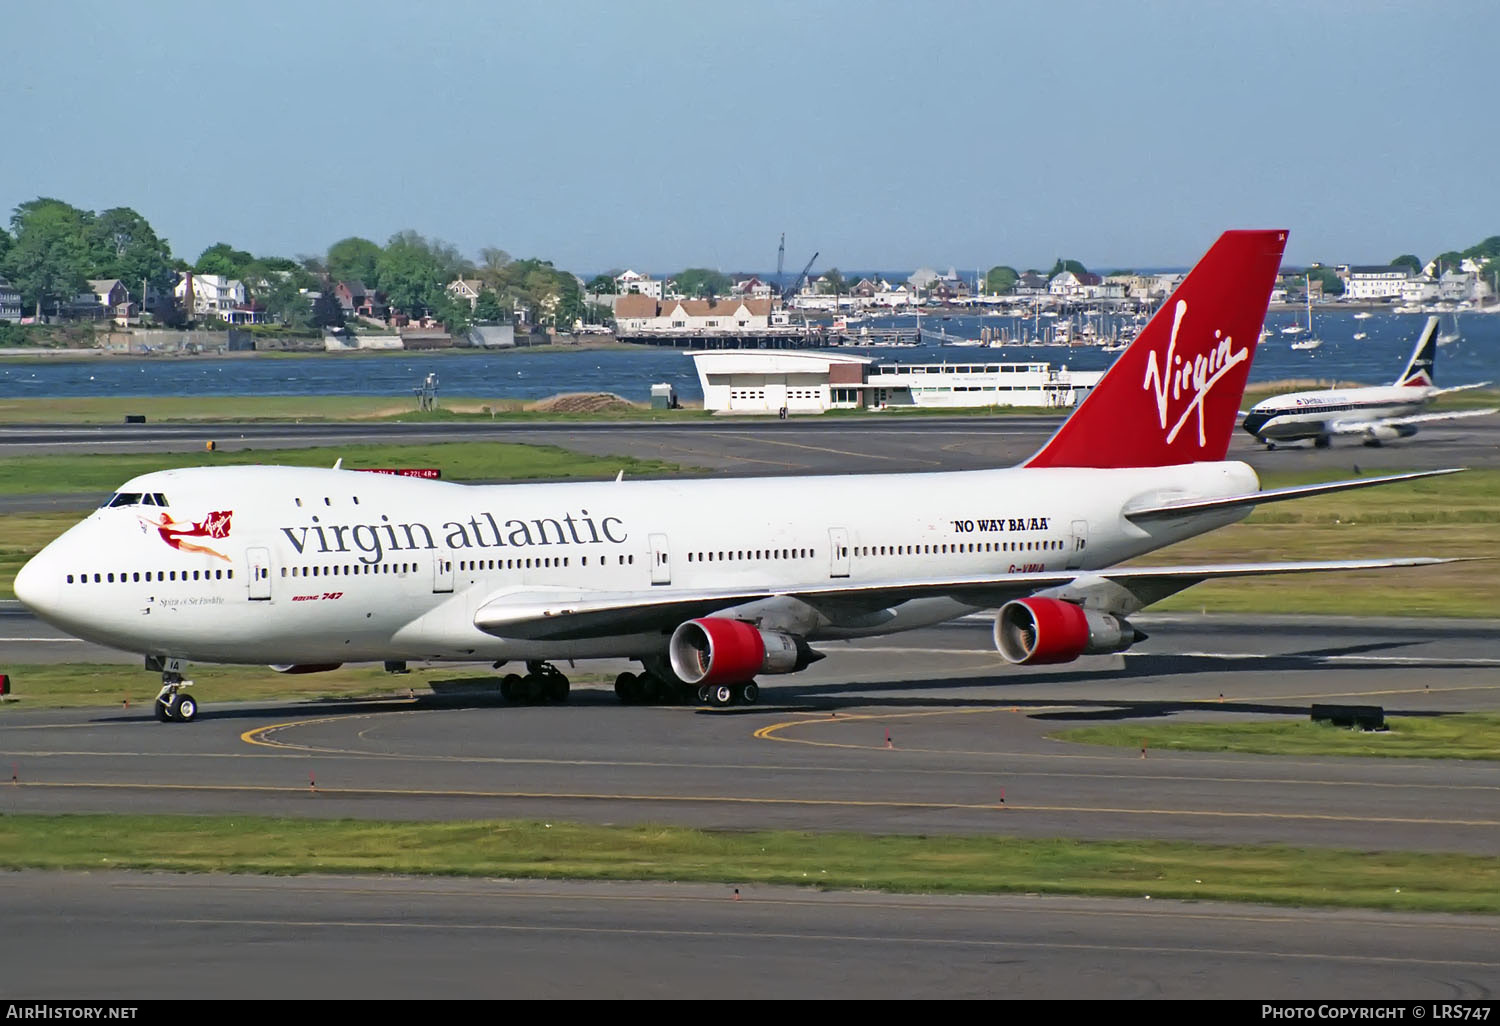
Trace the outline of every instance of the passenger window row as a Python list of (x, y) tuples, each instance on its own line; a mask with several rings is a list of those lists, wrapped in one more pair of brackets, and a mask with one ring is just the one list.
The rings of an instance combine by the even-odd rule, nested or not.
[[(914, 555), (1056, 550), (1063, 550), (1064, 544), (1060, 539), (1022, 542), (980, 542), (894, 546), (855, 546), (852, 550), (854, 556)], [(850, 549), (842, 549), (841, 555), (846, 556), (850, 554)]]
[(66, 575), (66, 583), (71, 584), (78, 583), (82, 584), (93, 583), (123, 583), (188, 581), (233, 579), (233, 570), (216, 569), (211, 571), (207, 570), (179, 571), (161, 571), (101, 572), (70, 574)]
[(795, 549), (745, 550), (714, 551), (704, 552), (689, 552), (687, 558), (689, 562), (709, 562), (812, 558), (816, 558), (816, 550), (800, 548)]

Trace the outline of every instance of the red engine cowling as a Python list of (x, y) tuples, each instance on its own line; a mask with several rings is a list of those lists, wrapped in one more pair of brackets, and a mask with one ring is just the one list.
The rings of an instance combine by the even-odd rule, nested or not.
[(273, 664), (269, 667), (278, 673), (291, 674), (301, 674), (331, 671), (340, 667), (342, 663), (329, 663), (327, 664)]
[(1007, 661), (1015, 664), (1036, 665), (1069, 662), (1084, 654), (1101, 654), (1125, 650), (1146, 636), (1120, 617), (1107, 613), (1085, 609), (1073, 603), (1055, 599), (1034, 597), (1007, 602), (997, 613), (994, 626), (995, 646)]
[(709, 617), (684, 622), (675, 630), (669, 643), (669, 659), (674, 672), (686, 684), (711, 686), (747, 682), (758, 673), (785, 673), (800, 668), (801, 661), (796, 639), (780, 632), (764, 631), (746, 622), (721, 617)]

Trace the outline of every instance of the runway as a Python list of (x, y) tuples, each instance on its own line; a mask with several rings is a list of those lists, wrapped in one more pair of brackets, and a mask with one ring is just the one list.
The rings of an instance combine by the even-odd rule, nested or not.
[(1500, 982), (1500, 921), (1495, 918), (1272, 909), (1199, 903), (1022, 896), (959, 898), (761, 888), (695, 885), (571, 884), (566, 882), (333, 877), (265, 878), (105, 872), (83, 875), (9, 873), (0, 954), (7, 994), (15, 999), (65, 995), (74, 1000), (190, 998), (235, 999), (358, 997), (364, 999), (939, 999), (1053, 998), (1294, 1000), (1300, 998), (1491, 1000)]
[[(1089, 838), (1147, 836), (1219, 843), (1276, 843), (1484, 853), (1500, 850), (1500, 768), (1488, 763), (1286, 758), (1093, 748), (1050, 739), (1061, 728), (1095, 722), (1306, 717), (1313, 701), (1384, 705), (1389, 715), (1427, 715), (1494, 707), (1500, 687), (1493, 624), (1142, 617), (1151, 639), (1130, 655), (1087, 658), (1061, 669), (1005, 667), (991, 648), (988, 623), (977, 617), (947, 627), (825, 648), (831, 657), (788, 679), (767, 678), (761, 705), (730, 710), (620, 707), (608, 685), (579, 686), (567, 707), (505, 706), (491, 692), (366, 702), (245, 705), (213, 692), (211, 668), (199, 677), (200, 722), (188, 727), (157, 725), (148, 709), (13, 712), (0, 723), (0, 758), (16, 769), (19, 784), (6, 792), (4, 811), (214, 812), (419, 819), (552, 816), (591, 822), (668, 822), (697, 827), (1008, 834)], [(402, 690), (434, 677), (492, 682), (487, 666), (397, 679)], [(2, 655), (21, 663), (26, 644), (11, 642)], [(580, 667), (610, 673), (615, 664), (603, 662)]]
[[(437, 697), (420, 686), (436, 677), (489, 677), (488, 667), (413, 672), (380, 701), (248, 704), (214, 691), (211, 668), (199, 674), (200, 721), (188, 726), (158, 724), (147, 710), (6, 710), (0, 717), (0, 763), (16, 780), (0, 787), (0, 812), (121, 811), (414, 819), (514, 817), (709, 827), (1185, 840), (1488, 854), (1500, 849), (1500, 767), (1485, 762), (1275, 757), (1088, 747), (1052, 737), (1061, 729), (1098, 722), (1305, 717), (1312, 702), (1379, 704), (1392, 716), (1495, 709), (1500, 685), (1499, 621), (1149, 615), (1132, 618), (1152, 636), (1130, 653), (1035, 670), (1002, 665), (984, 619), (826, 648), (831, 657), (790, 678), (766, 677), (760, 706), (726, 710), (619, 706), (608, 686), (578, 686), (568, 707), (507, 706), (489, 693)], [(932, 898), (746, 890), (735, 903), (731, 887), (533, 882), (18, 873), (7, 880), (6, 919), (24, 927), (0, 934), (0, 972), (47, 992), (81, 996), (265, 996), (264, 979), (280, 979), (285, 996), (746, 997), (1483, 997), (1500, 991), (1496, 919), (1043, 898)], [(867, 421), (423, 427), (254, 425), (245, 446), (447, 438), (545, 442), (583, 451), (661, 458), (720, 474), (871, 472), (1008, 465), (1031, 453), (1057, 424), (1044, 418), (998, 417)], [(1376, 449), (1264, 450), (1237, 439), (1230, 451), (1261, 469), (1495, 466), (1500, 417)], [(63, 638), (12, 604), (0, 603), (0, 666), (53, 661), (119, 662), (121, 673), (141, 674), (138, 657)], [(139, 439), (110, 427), (89, 445), (202, 448), (191, 427)], [(0, 454), (83, 440), (4, 431)], [(610, 675), (626, 666), (603, 661), (578, 668)]]
[[(605, 687), (580, 687), (568, 707), (506, 706), (490, 697), (249, 706), (202, 689), (205, 708), (195, 725), (163, 725), (135, 710), (9, 711), (0, 721), (0, 761), (17, 779), (0, 787), (0, 812), (115, 811), (418, 819), (513, 817), (714, 827), (1093, 838), (1132, 837), (1492, 854), (1500, 845), (1500, 767), (1484, 762), (1274, 757), (1093, 748), (1048, 738), (1061, 728), (1106, 720), (1305, 718), (1311, 701), (1377, 702), (1392, 716), (1493, 708), (1500, 679), (1493, 623), (1175, 616), (1154, 618), (1141, 653), (1032, 672), (998, 668), (980, 621), (850, 645), (785, 683), (767, 677), (766, 705), (725, 711), (619, 706)], [(7, 879), (0, 966), (35, 995), (252, 997), (1218, 997), (1486, 997), (1500, 991), (1500, 919), (1056, 897), (912, 897), (767, 887), (399, 878), (291, 878), (25, 872)]]

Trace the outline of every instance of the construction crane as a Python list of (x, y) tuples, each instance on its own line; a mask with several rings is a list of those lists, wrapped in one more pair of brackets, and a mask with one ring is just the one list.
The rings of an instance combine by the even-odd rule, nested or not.
[(788, 301), (797, 294), (806, 278), (811, 267), (818, 257), (819, 253), (815, 252), (794, 282), (789, 287), (782, 291), (781, 297), (783, 302)]
[(784, 262), (785, 242), (785, 237), (783, 232), (780, 238), (780, 243), (778, 249), (778, 256), (776, 276), (776, 286), (779, 292), (782, 287), (783, 266)]

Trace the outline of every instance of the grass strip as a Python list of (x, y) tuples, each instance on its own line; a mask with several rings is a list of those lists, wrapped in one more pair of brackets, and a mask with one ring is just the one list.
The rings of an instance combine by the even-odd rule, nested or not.
[[(1500, 470), (1484, 469), (1446, 476), (1272, 504), (1257, 509), (1245, 521), (1177, 544), (1132, 562), (1148, 565), (1375, 558), (1395, 556), (1482, 557), (1500, 554), (1500, 514), (1493, 497), (1500, 493)], [(1407, 569), (1237, 579), (1199, 584), (1150, 607), (1153, 612), (1181, 611), (1457, 617), (1492, 617), (1500, 607), (1500, 575), (1490, 560)], [(1316, 470), (1263, 475), (1262, 486), (1267, 489), (1340, 478), (1340, 473)]]
[[(221, 450), (190, 453), (140, 453), (96, 455), (34, 455), (0, 460), (0, 495), (110, 492), (131, 477), (153, 471), (185, 467), (269, 464), (330, 467), (341, 458), (346, 469), (389, 467), (438, 467), (446, 481), (513, 481), (612, 477), (623, 469), (630, 476), (658, 476), (683, 472), (682, 466), (662, 461), (620, 456), (592, 456), (553, 446), (483, 441), (418, 445), (346, 445), (310, 448)], [(212, 439), (212, 432), (205, 432), (205, 443)]]
[[(0, 867), (64, 870), (134, 869), (184, 872), (402, 874), (591, 880), (680, 881), (807, 886), (831, 890), (874, 890), (899, 893), (999, 894), (1020, 893), (1249, 902), (1285, 905), (1500, 914), (1500, 859), (1472, 855), (1308, 849), (1279, 846), (1218, 846), (1148, 841), (1088, 841), (980, 836), (869, 835), (780, 831), (727, 832), (654, 825), (612, 827), (537, 821), (408, 822), (293, 819), (244, 816), (22, 815), (0, 815)], [(998, 816), (1025, 815), (1015, 809), (992, 813)]]
[(1342, 756), (1444, 759), (1500, 760), (1500, 713), (1468, 713), (1422, 717), (1390, 717), (1385, 732), (1370, 732), (1306, 720), (1249, 723), (1197, 722), (1123, 726), (1117, 725), (1072, 729), (1048, 735), (1057, 740), (1130, 748), (1148, 747), (1153, 749), (1314, 756)]

